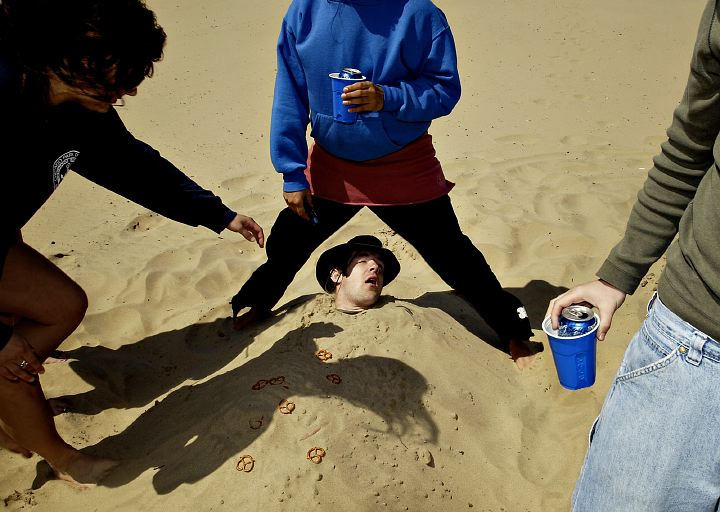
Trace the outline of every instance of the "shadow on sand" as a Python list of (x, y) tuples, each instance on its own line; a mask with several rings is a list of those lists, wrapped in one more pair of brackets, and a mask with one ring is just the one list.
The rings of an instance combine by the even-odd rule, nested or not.
[[(74, 371), (96, 388), (85, 393), (62, 398), (74, 413), (95, 414), (107, 408), (137, 408), (156, 402), (121, 433), (107, 438), (86, 450), (90, 453), (123, 459), (121, 465), (103, 485), (114, 487), (129, 483), (146, 470), (155, 469), (154, 486), (159, 495), (169, 493), (181, 484), (194, 482), (212, 473), (263, 434), (275, 419), (279, 400), (288, 396), (336, 397), (375, 413), (383, 419), (389, 431), (401, 436), (411, 427), (421, 429), (426, 440), (433, 442), (437, 439), (438, 428), (422, 405), (422, 397), (428, 388), (427, 379), (405, 363), (395, 359), (368, 355), (324, 363), (313, 357), (324, 341), (342, 334), (342, 328), (330, 323), (317, 322), (291, 330), (278, 339), (269, 349), (230, 371), (197, 384), (183, 385), (158, 402), (158, 398), (190, 379), (200, 381), (218, 371), (241, 355), (258, 335), (280, 321), (286, 312), (316, 296), (307, 295), (287, 303), (270, 318), (243, 332), (234, 332), (230, 319), (221, 319), (159, 334), (114, 350), (101, 347), (84, 347), (67, 353)], [(407, 301), (421, 307), (442, 309), (474, 335), (493, 346), (500, 347), (497, 337), (466, 301), (452, 291), (428, 293)], [(534, 330), (539, 328), (549, 300), (566, 290), (543, 281), (531, 281), (525, 287), (507, 289), (524, 302)], [(268, 386), (267, 390), (254, 391), (251, 386), (260, 379), (267, 379), (279, 375), (285, 375), (286, 386)], [(341, 385), (333, 385), (325, 377), (333, 372), (344, 379)], [(44, 480), (39, 467), (35, 488)], [(261, 418), (263, 425), (257, 429), (250, 428)]]
[[(182, 386), (144, 412), (121, 433), (107, 438), (83, 451), (93, 454), (123, 459), (120, 466), (102, 485), (116, 487), (130, 482), (149, 469), (154, 469), (153, 484), (159, 494), (169, 493), (181, 484), (196, 482), (212, 473), (262, 435), (277, 418), (279, 400), (290, 396), (300, 404), (306, 396), (335, 397), (376, 414), (383, 419), (388, 431), (400, 437), (410, 430), (422, 432), (422, 438), (432, 443), (437, 440), (438, 428), (422, 404), (422, 398), (428, 387), (425, 378), (404, 362), (391, 358), (365, 355), (336, 361), (322, 362), (313, 355), (324, 343), (327, 348), (330, 339), (342, 334), (342, 328), (330, 323), (317, 322), (289, 331), (274, 343), (272, 347), (236, 368), (201, 383)], [(216, 349), (217, 331), (225, 326), (223, 320), (155, 336), (139, 342), (132, 351), (123, 353), (123, 357), (138, 357), (158, 370), (164, 365), (187, 370), (193, 366), (192, 361), (177, 361), (178, 353), (184, 358), (188, 355), (185, 351), (172, 350), (173, 339), (177, 348), (189, 339), (201, 346), (204, 337), (218, 353), (218, 363), (211, 365), (204, 357), (196, 370), (183, 372), (196, 378), (227, 363), (231, 353), (237, 355), (253, 337), (246, 334), (245, 342), (223, 338), (223, 343), (236, 347)], [(113, 403), (139, 403), (147, 401), (152, 395), (146, 388), (146, 380), (152, 380), (152, 376), (138, 374), (125, 380), (120, 394), (99, 386), (93, 393), (93, 400), (102, 401), (104, 406)], [(280, 375), (284, 376), (285, 385), (268, 386), (260, 390), (252, 390), (254, 382)], [(157, 381), (151, 388), (157, 393), (174, 382), (176, 378)], [(339, 374), (342, 384), (333, 384), (327, 379), (327, 374)], [(161, 355), (157, 339), (169, 350)], [(312, 410), (307, 420), (317, 419)], [(125, 369), (119, 369), (115, 360), (117, 373), (126, 373)], [(312, 445), (312, 438), (304, 443)]]
[[(496, 334), (476, 312), (470, 304), (454, 291), (443, 291), (439, 292), (428, 292), (415, 299), (402, 299), (408, 302), (424, 308), (438, 308), (452, 317), (472, 334), (500, 351), (507, 353), (507, 348), (501, 343)], [(565, 292), (567, 288), (552, 285), (544, 280), (532, 280), (521, 288), (506, 288), (505, 290), (519, 298), (524, 305), (530, 321), (532, 329), (541, 330), (541, 326), (549, 301), (558, 295)], [(537, 352), (543, 351), (542, 343), (532, 342), (531, 347)]]

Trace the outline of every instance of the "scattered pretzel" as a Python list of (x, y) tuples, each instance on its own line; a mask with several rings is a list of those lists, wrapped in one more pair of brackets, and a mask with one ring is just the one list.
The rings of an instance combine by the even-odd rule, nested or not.
[(294, 411), (295, 407), (294, 403), (287, 400), (288, 399), (284, 399), (282, 400), (281, 400), (278, 406), (279, 410), (282, 414), (290, 414)]
[(326, 361), (332, 358), (332, 353), (325, 349), (320, 349), (315, 353), (315, 357), (317, 358), (321, 361)]
[(342, 378), (337, 374), (328, 374), (327, 376), (326, 374), (326, 379), (330, 381), (331, 383), (335, 384), (339, 384), (342, 382)]
[(319, 464), (322, 460), (325, 455), (326, 455), (326, 451), (322, 448), (318, 447), (315, 447), (310, 449), (307, 453), (307, 458), (315, 464)]
[(243, 455), (237, 463), (236, 468), (238, 471), (247, 472), (249, 473), (253, 470), (255, 461), (252, 456), (248, 455)]
[(257, 381), (252, 387), (253, 390), (259, 390), (264, 388), (268, 383), (268, 381), (264, 379), (261, 379)]
[(257, 419), (253, 419), (249, 420), (249, 425), (251, 429), (256, 430), (262, 427), (263, 425), (264, 416)]
[[(285, 376), (279, 376), (268, 379), (261, 379), (256, 382), (252, 387), (253, 390), (258, 390), (262, 389), (268, 385), (283, 385), (286, 383)], [(288, 386), (283, 386), (286, 387)]]

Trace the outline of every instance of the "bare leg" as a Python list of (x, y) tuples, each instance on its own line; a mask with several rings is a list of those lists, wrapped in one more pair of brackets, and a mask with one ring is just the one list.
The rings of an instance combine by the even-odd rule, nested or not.
[[(87, 307), (87, 299), (81, 288), (66, 275), (35, 250), (22, 242), (10, 248), (0, 282), (0, 310), (21, 319), (15, 325), (15, 333), (21, 335), (30, 343), (41, 360), (53, 351), (80, 323)], [(20, 381), (14, 382), (0, 377), (0, 439), (5, 447), (25, 455), (29, 452), (35, 452), (45, 458), (60, 478), (82, 484), (96, 483), (110, 471), (115, 462), (85, 455), (64, 442), (56, 430), (52, 413), (38, 380), (32, 383)]]
[(32, 457), (32, 453), (28, 450), (24, 448), (20, 445), (11, 437), (7, 434), (0, 425), (0, 446), (8, 450), (22, 455), (27, 458)]

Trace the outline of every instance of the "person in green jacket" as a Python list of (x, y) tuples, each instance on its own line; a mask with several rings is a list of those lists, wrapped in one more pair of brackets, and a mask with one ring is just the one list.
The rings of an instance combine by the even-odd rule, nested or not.
[(632, 339), (591, 434), (587, 455), (573, 495), (573, 511), (715, 511), (720, 497), (720, 426), (720, 216), (720, 26), (717, 0), (710, 0), (704, 10), (694, 50), (688, 84), (661, 149), (633, 208), (624, 235), (596, 274), (600, 279), (576, 287), (552, 300), (547, 311), (555, 328), (562, 308), (575, 303), (586, 302), (598, 307), (601, 319), (597, 339), (604, 340), (613, 316), (626, 297), (636, 289), (651, 265), (666, 252), (667, 262), (641, 328)]

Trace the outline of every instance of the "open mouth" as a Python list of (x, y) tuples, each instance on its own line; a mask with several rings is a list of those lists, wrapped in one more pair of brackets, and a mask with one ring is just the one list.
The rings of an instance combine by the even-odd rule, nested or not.
[(378, 286), (378, 281), (377, 277), (369, 277), (365, 282), (366, 284), (370, 284), (374, 286)]

